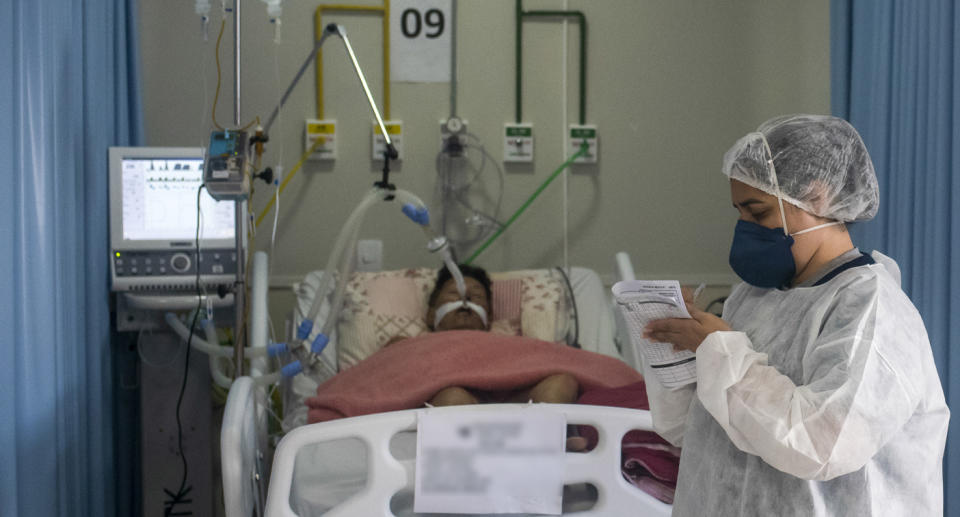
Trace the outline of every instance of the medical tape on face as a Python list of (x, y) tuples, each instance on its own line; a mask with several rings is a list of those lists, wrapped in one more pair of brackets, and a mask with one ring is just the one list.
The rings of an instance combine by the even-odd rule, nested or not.
[(485, 328), (487, 326), (488, 322), (486, 311), (484, 308), (476, 304), (465, 300), (446, 303), (437, 308), (434, 323), (434, 328), (437, 328), (441, 320), (449, 313), (455, 310), (466, 307), (476, 313), (480, 318)]
[(760, 138), (767, 155), (769, 157), (767, 161), (768, 162), (778, 202), (785, 235), (789, 236), (785, 215), (782, 197), (775, 168), (772, 151), (763, 133), (757, 132)]

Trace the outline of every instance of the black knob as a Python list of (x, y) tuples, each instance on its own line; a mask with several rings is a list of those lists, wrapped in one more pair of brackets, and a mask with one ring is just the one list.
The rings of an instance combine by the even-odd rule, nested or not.
[(187, 255), (182, 253), (178, 253), (171, 258), (170, 265), (173, 270), (179, 273), (185, 273), (190, 267), (191, 263), (190, 259)]

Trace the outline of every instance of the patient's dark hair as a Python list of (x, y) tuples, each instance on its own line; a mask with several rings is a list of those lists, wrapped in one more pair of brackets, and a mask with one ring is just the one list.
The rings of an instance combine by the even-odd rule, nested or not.
[[(479, 282), (483, 287), (487, 296), (488, 301), (492, 303), (491, 281), (487, 273), (484, 269), (464, 264), (457, 264), (464, 278), (472, 278)], [(429, 297), (428, 301), (431, 308), (434, 305), (444, 285), (453, 278), (452, 274), (445, 266), (438, 271), (436, 283), (434, 288)]]

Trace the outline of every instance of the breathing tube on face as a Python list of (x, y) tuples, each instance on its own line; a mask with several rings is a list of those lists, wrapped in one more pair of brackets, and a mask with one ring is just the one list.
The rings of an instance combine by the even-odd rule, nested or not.
[(410, 203), (403, 206), (403, 213), (413, 221), (420, 225), (428, 239), (427, 248), (432, 253), (441, 253), (442, 260), (448, 270), (451, 274), (456, 284), (457, 290), (462, 300), (466, 296), (464, 279), (462, 273), (454, 260), (452, 250), (446, 237), (441, 235), (435, 235), (429, 227), (429, 214), (425, 207), (419, 208)]
[(451, 249), (447, 240), (444, 236), (437, 236), (428, 243), (428, 248), (432, 252), (440, 252), (442, 255), (442, 259), (447, 269), (451, 274), (455, 282), (457, 290), (462, 300), (466, 295), (464, 278), (452, 255)]

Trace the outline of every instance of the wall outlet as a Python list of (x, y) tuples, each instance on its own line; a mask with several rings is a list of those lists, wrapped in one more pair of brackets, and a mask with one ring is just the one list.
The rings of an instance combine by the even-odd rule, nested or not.
[[(403, 121), (395, 120), (390, 121), (384, 121), (384, 125), (398, 154), (397, 161), (402, 160), (404, 155), (403, 150)], [(374, 121), (372, 132), (372, 159), (382, 161), (384, 157), (384, 153), (386, 149), (386, 142), (382, 134), (379, 124)]]
[(524, 124), (505, 124), (503, 149), (504, 151), (504, 162), (533, 162), (534, 145), (533, 130), (532, 124), (526, 123)]
[(332, 119), (319, 120), (317, 119), (306, 119), (305, 126), (304, 153), (309, 151), (319, 139), (319, 142), (310, 156), (310, 159), (321, 160), (335, 160), (337, 156), (336, 121)]
[(576, 159), (573, 163), (597, 163), (598, 153), (598, 142), (597, 127), (594, 125), (569, 125), (568, 151), (569, 149), (570, 156), (579, 151), (585, 141), (588, 146), (587, 152)]
[(380, 240), (374, 240), (359, 240), (357, 243), (356, 270), (363, 272), (374, 272), (381, 271), (383, 266), (383, 242)]

